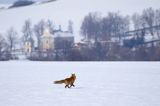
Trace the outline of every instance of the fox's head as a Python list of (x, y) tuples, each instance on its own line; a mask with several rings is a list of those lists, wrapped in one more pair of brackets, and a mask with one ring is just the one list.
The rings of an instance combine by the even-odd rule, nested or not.
[(75, 77), (76, 77), (75, 73), (74, 73), (70, 76)]

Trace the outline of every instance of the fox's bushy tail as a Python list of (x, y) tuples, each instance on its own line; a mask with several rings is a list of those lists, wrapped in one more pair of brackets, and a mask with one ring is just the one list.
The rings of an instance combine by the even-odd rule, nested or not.
[(60, 84), (64, 83), (64, 80), (60, 80), (58, 81), (54, 81), (54, 84)]

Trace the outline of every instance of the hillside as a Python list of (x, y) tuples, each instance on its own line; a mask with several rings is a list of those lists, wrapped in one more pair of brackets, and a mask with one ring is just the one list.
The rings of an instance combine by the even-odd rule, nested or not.
[[(5, 4), (11, 4), (15, 2), (16, 1), (18, 0), (3, 0), (1, 1), (0, 2), (0, 3)], [(38, 2), (42, 1), (46, 1), (44, 0), (31, 0), (33, 1), (37, 1), (35, 2), (39, 1)], [(21, 0), (21, 1), (22, 1), (23, 0)]]

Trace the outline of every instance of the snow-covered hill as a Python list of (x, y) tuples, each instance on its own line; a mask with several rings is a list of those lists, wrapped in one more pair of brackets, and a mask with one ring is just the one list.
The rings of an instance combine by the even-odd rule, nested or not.
[(154, 2), (152, 1), (140, 0), (142, 1), (136, 0), (132, 1), (128, 0), (119, 1), (115, 0), (110, 1), (110, 0), (63, 0), (58, 0), (55, 2), (53, 2), (42, 5), (36, 5), (19, 8), (12, 9), (8, 10), (0, 11), (0, 33), (5, 33), (12, 25), (19, 33), (19, 35), (21, 35), (22, 25), (23, 25), (25, 20), (30, 18), (33, 23), (34, 24), (41, 20), (42, 19), (50, 19), (54, 21), (56, 27), (57, 26), (62, 25), (62, 28), (65, 30), (68, 24), (68, 20), (72, 20), (74, 24), (74, 30), (76, 38), (76, 40), (79, 40), (80, 38), (79, 34), (80, 30), (80, 26), (83, 19), (85, 15), (86, 15), (90, 12), (98, 11), (102, 13), (102, 15), (106, 15), (108, 12), (113, 11), (119, 11), (123, 14), (131, 14), (134, 12), (139, 12), (148, 7), (159, 8), (158, 1), (155, 0)]
[[(18, 0), (1, 0), (0, 3), (3, 4), (11, 4), (15, 2), (16, 1)], [(47, 1), (45, 0), (30, 0), (33, 1), (39, 2), (42, 1)]]
[[(142, 62), (137, 63), (131, 62), (132, 63), (124, 62), (99, 63), (91, 62), (85, 62), (81, 63), (77, 62), (76, 63), (72, 62), (66, 63), (68, 62), (33, 62), (27, 61), (23, 62), (17, 61), (9, 61), (7, 62), (0, 62), (0, 106), (160, 106), (160, 63)], [(75, 88), (67, 89), (64, 88), (64, 85), (57, 85), (53, 84), (54, 80), (62, 79), (66, 77), (69, 77), (71, 73), (76, 73), (77, 79), (75, 84)]]

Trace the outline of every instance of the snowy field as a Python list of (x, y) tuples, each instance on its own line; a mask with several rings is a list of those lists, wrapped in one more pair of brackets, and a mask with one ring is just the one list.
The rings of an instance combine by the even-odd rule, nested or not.
[[(98, 62), (81, 62), (46, 62), (12, 61), (7, 62), (0, 62), (0, 106), (160, 106), (160, 62), (147, 62), (149, 63), (141, 62), (129, 62), (108, 62), (104, 63)], [(53, 81), (69, 77), (71, 73), (76, 73), (77, 77), (76, 84), (75, 82), (76, 88), (66, 89), (65, 90), (64, 85), (57, 85), (53, 84)]]

